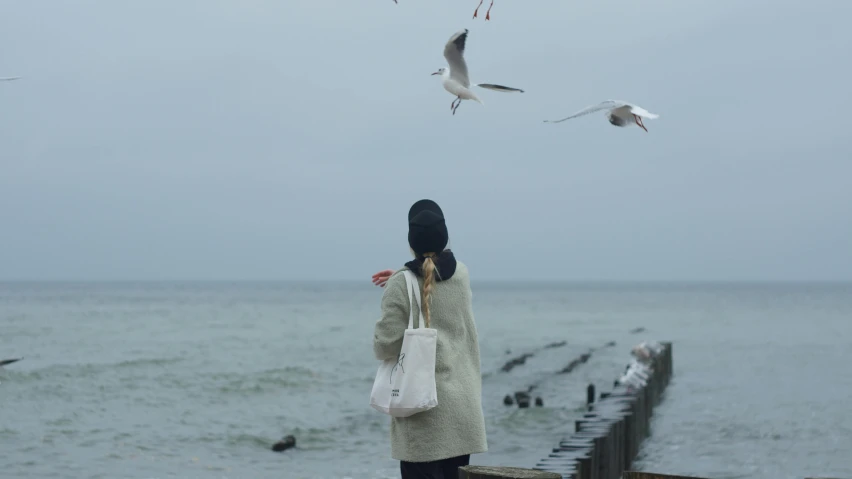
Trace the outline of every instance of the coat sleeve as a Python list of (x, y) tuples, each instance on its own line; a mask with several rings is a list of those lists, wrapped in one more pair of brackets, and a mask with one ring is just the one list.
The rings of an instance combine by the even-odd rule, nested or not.
[(376, 322), (373, 345), (375, 357), (379, 360), (385, 360), (395, 358), (400, 354), (405, 330), (408, 324), (410, 305), (406, 288), (406, 282), (401, 270), (390, 277), (386, 285), (386, 289), (383, 295), (381, 305), (381, 318)]

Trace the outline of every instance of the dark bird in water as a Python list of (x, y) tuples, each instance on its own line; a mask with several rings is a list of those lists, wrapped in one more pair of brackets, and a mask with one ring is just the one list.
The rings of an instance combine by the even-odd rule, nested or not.
[(0, 360), (0, 367), (20, 361), (20, 360), (24, 358), (19, 358), (15, 359), (12, 359)]
[(280, 441), (276, 443), (272, 446), (272, 450), (276, 452), (281, 452), (291, 448), (295, 447), (296, 443), (295, 437), (291, 435), (286, 436)]

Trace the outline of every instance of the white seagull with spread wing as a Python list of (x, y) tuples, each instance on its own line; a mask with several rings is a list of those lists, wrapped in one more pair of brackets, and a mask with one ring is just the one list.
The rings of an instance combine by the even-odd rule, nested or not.
[(626, 127), (631, 124), (635, 124), (639, 126), (647, 132), (647, 129), (642, 122), (642, 118), (655, 119), (660, 116), (650, 112), (641, 107), (627, 102), (615, 100), (606, 100), (596, 105), (590, 106), (571, 115), (562, 119), (553, 121), (549, 120), (544, 120), (544, 122), (551, 123), (558, 123), (570, 119), (586, 115), (597, 111), (606, 110), (606, 114), (609, 121), (612, 125), (619, 127)]
[[(464, 57), (465, 46), (469, 30), (465, 29), (452, 35), (444, 49), (444, 56), (450, 68), (441, 68), (431, 75), (440, 75), (445, 89), (456, 97), (451, 105), (451, 109), (454, 115), (462, 100), (472, 100), (484, 104), (471, 89), (471, 85), (468, 74), (468, 69)], [(504, 92), (524, 92), (524, 90), (500, 85), (481, 83), (473, 86)]]

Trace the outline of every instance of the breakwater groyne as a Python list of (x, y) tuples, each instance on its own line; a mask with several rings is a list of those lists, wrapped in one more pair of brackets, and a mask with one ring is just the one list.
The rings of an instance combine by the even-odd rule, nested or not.
[(645, 361), (650, 367), (647, 377), (640, 375), (635, 378), (621, 378), (610, 392), (601, 393), (600, 398), (588, 405), (588, 412), (575, 422), (573, 434), (562, 439), (548, 456), (540, 460), (534, 469), (558, 474), (564, 479), (619, 479), (630, 467), (637, 455), (642, 441), (651, 434), (650, 422), (655, 408), (660, 402), (663, 394), (673, 375), (672, 342), (660, 343), (660, 350)]
[[(631, 351), (638, 360), (632, 362), (622, 376), (616, 381), (611, 391), (601, 393), (599, 398), (595, 398), (595, 388), (590, 384), (587, 390), (587, 412), (575, 421), (573, 434), (562, 439), (547, 457), (541, 459), (534, 468), (526, 468), (470, 465), (459, 468), (459, 479), (620, 479), (624, 477), (640, 479), (629, 469), (637, 456), (642, 441), (651, 434), (651, 419), (655, 408), (660, 402), (673, 375), (672, 342), (664, 342), (650, 345), (643, 343)], [(676, 479), (645, 474), (642, 479)]]

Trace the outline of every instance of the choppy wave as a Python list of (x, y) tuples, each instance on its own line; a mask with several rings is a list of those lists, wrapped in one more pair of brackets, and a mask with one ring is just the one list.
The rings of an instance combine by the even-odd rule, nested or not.
[(56, 364), (36, 369), (24, 370), (7, 369), (7, 374), (19, 381), (67, 378), (83, 378), (120, 369), (147, 368), (153, 366), (162, 367), (176, 365), (186, 359), (181, 357), (168, 357), (166, 358), (140, 358), (109, 363), (80, 363), (76, 364), (70, 363)]

